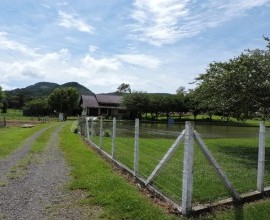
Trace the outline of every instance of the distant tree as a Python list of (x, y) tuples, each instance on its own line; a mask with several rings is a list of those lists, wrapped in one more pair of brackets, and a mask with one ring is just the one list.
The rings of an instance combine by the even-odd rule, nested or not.
[(2, 109), (2, 113), (7, 113), (8, 108), (8, 104), (7, 99), (5, 99), (3, 100)]
[(129, 84), (123, 83), (119, 86), (118, 85), (117, 92), (118, 93), (131, 93), (131, 89)]
[(2, 88), (0, 85), (0, 107), (2, 108), (3, 105), (4, 93), (2, 90)]
[(131, 113), (131, 117), (134, 118), (136, 117), (141, 118), (143, 113), (145, 113), (149, 112), (149, 97), (146, 92), (136, 91), (125, 95), (124, 98), (124, 104)]
[(65, 87), (67, 88), (56, 88), (50, 95), (48, 99), (48, 102), (52, 109), (60, 113), (64, 113), (66, 116), (72, 114), (77, 106), (78, 104), (79, 95), (78, 91), (74, 88), (70, 87)]
[(176, 91), (176, 94), (179, 95), (183, 95), (183, 96), (187, 93), (184, 86), (180, 86)]
[(52, 113), (52, 111), (48, 103), (48, 99), (44, 97), (45, 98), (37, 98), (27, 102), (24, 107), (23, 110), (24, 115), (29, 116), (43, 116), (48, 115)]

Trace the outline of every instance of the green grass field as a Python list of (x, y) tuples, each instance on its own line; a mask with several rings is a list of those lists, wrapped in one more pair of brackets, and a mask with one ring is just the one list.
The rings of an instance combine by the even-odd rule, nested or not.
[[(217, 139), (208, 139), (204, 140), (206, 144), (238, 192), (243, 193), (257, 190), (256, 189), (258, 146), (258, 138), (221, 138)], [(213, 169), (209, 164), (197, 145), (195, 144), (194, 166), (193, 189), (193, 203), (200, 203), (211, 202), (230, 197), (227, 191)], [(177, 202), (181, 204), (181, 199), (183, 164), (183, 155), (184, 143), (176, 151), (171, 159), (160, 172), (158, 176), (154, 179), (153, 184), (165, 194)], [(145, 179), (149, 176), (174, 141), (174, 139), (150, 138), (140, 138), (139, 143), (139, 176)], [(115, 158), (131, 169), (133, 169), (134, 147), (134, 138), (130, 137), (116, 137)], [(107, 153), (111, 154), (111, 137), (103, 137), (102, 143), (102, 147)], [(270, 161), (266, 159), (265, 185), (270, 186), (270, 169)], [(270, 139), (267, 139), (266, 158), (270, 158)], [(99, 136), (94, 136), (93, 142), (99, 145)]]
[(14, 151), (21, 146), (22, 142), (29, 136), (33, 134), (42, 128), (48, 126), (48, 124), (38, 124), (31, 128), (11, 127), (4, 128), (0, 128), (0, 158), (2, 158), (6, 156)]
[(103, 208), (104, 210), (103, 218), (108, 219), (174, 219), (174, 217), (166, 214), (164, 210), (152, 203), (151, 200), (138, 191), (136, 187), (129, 184), (125, 178), (117, 174), (107, 162), (99, 156), (83, 142), (80, 136), (72, 134), (70, 131), (70, 127), (66, 127), (62, 132), (60, 141), (61, 147), (64, 152), (67, 159), (72, 168), (72, 172), (73, 180), (70, 186), (71, 189), (80, 189), (87, 190), (89, 194), (89, 198), (82, 202), (85, 204), (97, 205)]
[[(235, 186), (240, 192), (254, 190), (256, 187), (257, 148), (257, 138), (241, 139), (236, 139), (209, 139), (205, 141), (221, 165), (228, 174), (229, 178), (232, 179)], [(208, 164), (196, 145), (195, 147), (194, 178), (194, 200), (202, 202), (207, 201), (211, 201), (228, 196), (228, 194), (216, 176), (213, 170)], [(270, 200), (262, 200), (254, 203), (246, 204), (241, 207), (232, 207), (222, 211), (218, 211), (191, 218), (194, 219), (233, 219), (237, 220), (248, 219), (267, 219), (270, 214), (270, 210), (266, 207), (270, 205)], [(163, 189), (168, 194), (172, 193), (174, 195), (178, 194), (178, 199), (181, 192), (181, 177), (176, 184), (172, 174), (182, 175), (182, 159), (179, 159), (179, 154), (181, 158), (184, 150), (182, 145), (175, 154), (176, 155), (163, 170), (154, 183), (160, 186), (163, 182), (170, 185)], [(149, 164), (149, 157), (155, 157), (153, 149), (158, 150), (157, 146), (170, 145), (173, 140), (149, 139), (144, 139), (140, 141), (140, 150), (145, 152), (146, 157), (140, 157), (144, 162), (140, 161), (139, 171), (145, 173), (141, 170), (148, 170), (145, 164)], [(117, 138), (116, 142), (119, 152), (115, 154), (121, 162), (125, 162), (129, 167), (133, 168), (133, 142), (132, 138)], [(111, 152), (111, 137), (103, 138), (103, 149), (109, 153)], [(99, 160), (100, 156), (95, 153), (91, 161)], [(88, 169), (86, 169), (75, 177), (84, 176)], [(266, 172), (266, 182), (269, 181), (269, 171)], [(94, 140), (99, 144), (99, 137), (94, 136)], [(94, 195), (91, 199), (90, 204), (96, 199)], [(94, 172), (105, 172), (98, 168)], [(99, 180), (93, 185), (99, 185), (101, 180)], [(126, 147), (121, 151), (121, 144)], [(268, 148), (267, 149), (267, 157), (270, 156)], [(269, 167), (269, 162), (267, 161), (265, 166)], [(165, 219), (161, 216), (156, 218), (159, 219)], [(143, 219), (156, 219), (148, 217)], [(152, 150), (148, 146), (152, 146)], [(76, 188), (80, 188), (80, 184)], [(86, 182), (88, 180), (81, 180)], [(90, 150), (89, 154), (92, 154)]]
[(34, 116), (23, 116), (23, 111), (19, 109), (8, 109), (7, 113), (0, 113), (0, 121), (2, 121), (5, 116), (6, 121), (32, 121), (45, 122), (45, 123), (49, 121), (55, 121), (58, 119), (55, 117), (48, 117), (40, 116), (42, 117)]

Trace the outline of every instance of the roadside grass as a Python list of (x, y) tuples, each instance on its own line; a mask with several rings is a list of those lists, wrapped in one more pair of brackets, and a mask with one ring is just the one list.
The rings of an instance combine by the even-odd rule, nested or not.
[(0, 141), (1, 139), (0, 146), (0, 158), (2, 158), (8, 155), (20, 147), (21, 147), (22, 142), (28, 137), (35, 133), (41, 129), (49, 125), (47, 124), (38, 124), (31, 128), (11, 127), (4, 128), (0, 128)]
[(136, 187), (128, 183), (126, 179), (115, 172), (109, 163), (108, 163), (95, 152), (86, 145), (80, 136), (70, 133), (70, 126), (66, 126), (61, 133), (60, 141), (60, 145), (65, 154), (66, 159), (70, 164), (72, 168), (71, 172), (73, 179), (70, 185), (70, 189), (80, 189), (87, 190), (89, 194), (88, 198), (83, 202), (90, 205), (99, 205), (104, 211), (103, 218), (114, 219), (174, 219), (175, 217), (167, 214), (159, 207), (153, 204), (150, 199), (140, 193)]

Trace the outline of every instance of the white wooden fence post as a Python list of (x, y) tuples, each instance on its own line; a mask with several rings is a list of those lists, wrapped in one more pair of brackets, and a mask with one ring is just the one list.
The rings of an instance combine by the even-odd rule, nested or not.
[(258, 158), (258, 163), (257, 180), (257, 190), (261, 192), (265, 191), (264, 190), (264, 181), (265, 163), (265, 124), (262, 120), (260, 123), (259, 137), (259, 141)]
[(134, 147), (134, 176), (137, 176), (138, 174), (138, 168), (139, 152), (139, 119), (135, 119), (135, 132)]
[(99, 131), (100, 138), (99, 143), (99, 147), (102, 148), (102, 138), (103, 134), (102, 136), (103, 132), (103, 118), (104, 117), (100, 116), (100, 133)]
[(116, 131), (116, 119), (114, 116), (113, 120), (113, 124), (112, 139), (112, 157), (114, 160), (115, 154), (115, 145)]
[(194, 146), (194, 128), (193, 124), (189, 121), (187, 121), (185, 125), (185, 136), (184, 155), (184, 159), (183, 166), (184, 164), (183, 173), (182, 196), (182, 215), (187, 216), (191, 213), (192, 209), (192, 199), (193, 179), (193, 166)]
[(90, 140), (93, 141), (94, 129), (94, 120), (92, 116), (91, 123), (91, 131)]
[(90, 136), (89, 135), (89, 124), (87, 116), (85, 119), (86, 123), (86, 136), (89, 141)]

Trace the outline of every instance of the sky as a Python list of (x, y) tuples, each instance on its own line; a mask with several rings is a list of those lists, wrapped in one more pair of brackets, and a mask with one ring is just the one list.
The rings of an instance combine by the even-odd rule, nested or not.
[(76, 81), (96, 93), (114, 92), (121, 83), (129, 83), (132, 91), (174, 93), (181, 85), (188, 89), (194, 88), (194, 80), (199, 74), (204, 73), (210, 63), (216, 61), (226, 61), (238, 55), (246, 49), (264, 49), (266, 45), (263, 36), (270, 36), (270, 0), (105, 0), (71, 0), (67, 1), (55, 0), (0, 0), (0, 86), (5, 90), (25, 87), (40, 82), (52, 82), (60, 84)]

